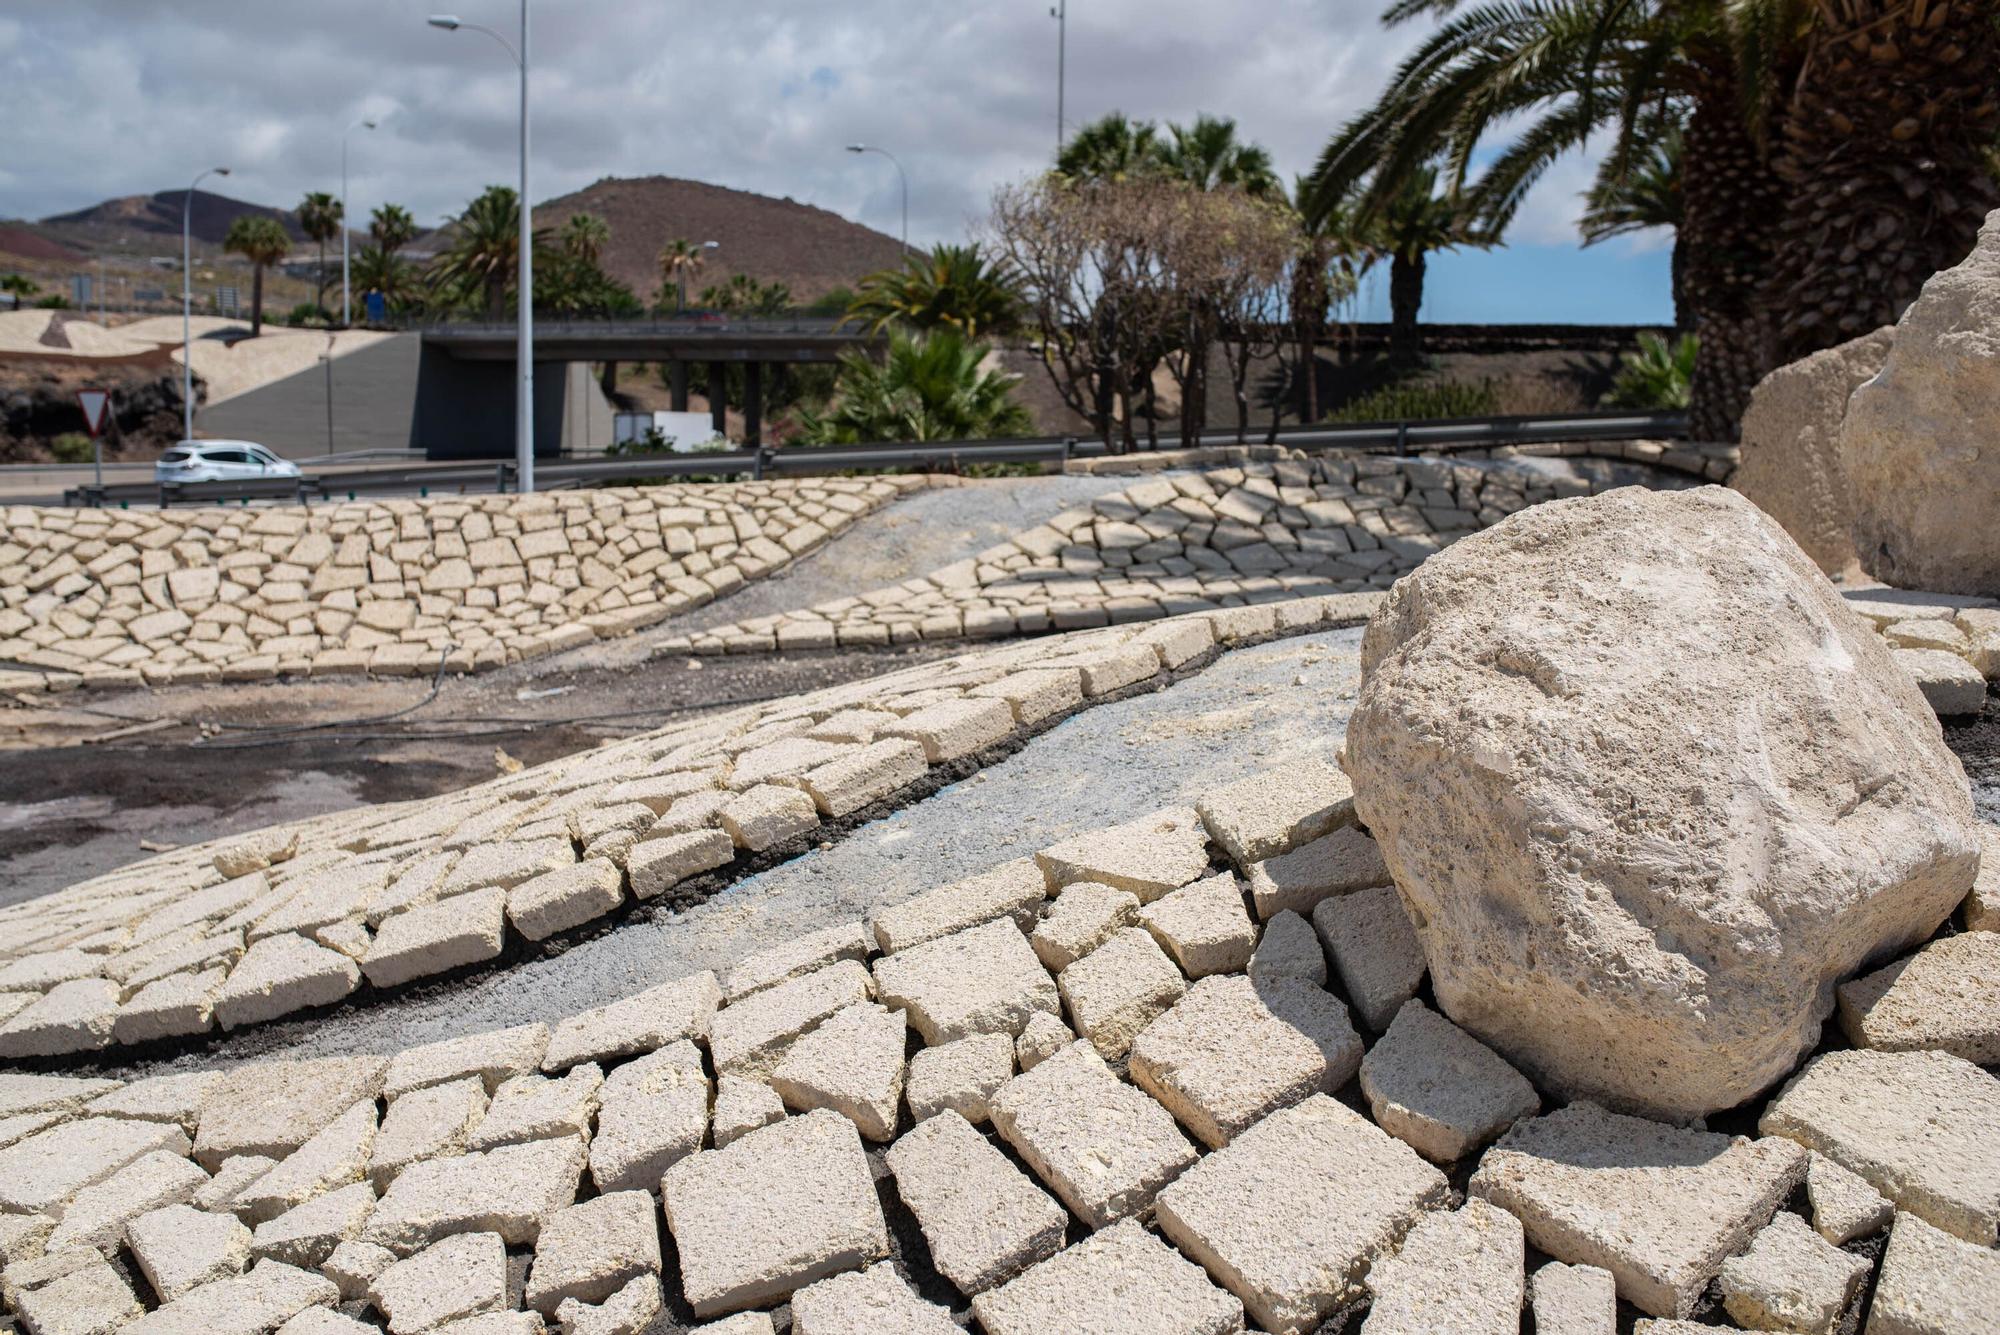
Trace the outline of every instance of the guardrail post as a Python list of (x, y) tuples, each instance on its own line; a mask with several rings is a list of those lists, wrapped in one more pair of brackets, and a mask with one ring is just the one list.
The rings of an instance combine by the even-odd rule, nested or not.
[(752, 476), (753, 480), (759, 481), (763, 480), (765, 471), (767, 450), (762, 444), (754, 446)]
[(1073, 436), (1066, 436), (1061, 440), (1060, 469), (1065, 475), (1071, 460), (1072, 452), (1077, 442), (1077, 438)]
[(1408, 454), (1407, 444), (1409, 424), (1407, 420), (1398, 421), (1395, 445), (1398, 456)]

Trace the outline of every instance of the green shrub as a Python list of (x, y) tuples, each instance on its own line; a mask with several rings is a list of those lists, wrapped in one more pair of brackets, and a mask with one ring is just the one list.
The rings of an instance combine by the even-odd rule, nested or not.
[(1475, 382), (1415, 380), (1385, 386), (1351, 401), (1326, 416), (1328, 422), (1374, 422), (1486, 416), (1497, 412), (1497, 397), (1492, 380)]
[(57, 310), (65, 310), (70, 308), (70, 303), (67, 298), (60, 294), (52, 294), (40, 298), (34, 303), (37, 308)]
[(1697, 335), (1685, 334), (1670, 345), (1664, 336), (1649, 332), (1639, 334), (1639, 350), (1622, 356), (1622, 368), (1602, 402), (1605, 407), (1634, 409), (1671, 410), (1687, 409), (1691, 400), (1691, 383), (1699, 345)]
[(68, 432), (56, 436), (50, 443), (50, 451), (57, 461), (66, 464), (90, 463), (93, 457), (93, 445), (91, 436), (81, 432)]
[(296, 304), (286, 315), (285, 323), (294, 326), (317, 326), (326, 327), (332, 324), (332, 315), (326, 308), (310, 302)]

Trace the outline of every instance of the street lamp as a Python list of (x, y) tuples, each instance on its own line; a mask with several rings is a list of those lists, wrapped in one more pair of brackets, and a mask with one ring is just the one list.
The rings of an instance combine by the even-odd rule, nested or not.
[(849, 152), (859, 154), (871, 152), (878, 153), (889, 159), (896, 168), (901, 186), (902, 218), (902, 249), (906, 258), (908, 254), (908, 185), (907, 176), (902, 166), (895, 156), (882, 147), (866, 144), (851, 144), (846, 147)]
[(1050, 15), (1058, 21), (1058, 94), (1057, 117), (1057, 149), (1059, 157), (1063, 147), (1065, 134), (1064, 113), (1066, 46), (1066, 0), (1059, 0), (1058, 4), (1050, 8)]
[(464, 23), (456, 15), (433, 15), (428, 18), (429, 25), (449, 32), (464, 29), (485, 33), (506, 49), (520, 70), (518, 241), (517, 396), (516, 453), (518, 488), (523, 494), (534, 491), (533, 366), (532, 294), (533, 290), (531, 220), (529, 184), (529, 0), (520, 0), (520, 35), (518, 51), (502, 34), (483, 25)]
[(342, 322), (343, 328), (351, 323), (351, 308), (349, 278), (349, 241), (350, 221), (348, 215), (348, 139), (354, 129), (365, 128), (372, 131), (377, 125), (376, 121), (364, 118), (347, 127), (342, 136), (341, 198), (342, 285), (343, 303)]
[(183, 263), (184, 367), (184, 439), (193, 439), (193, 413), (191, 341), (191, 210), (192, 196), (202, 180), (211, 175), (229, 176), (231, 170), (226, 167), (215, 167), (198, 175), (191, 184), (184, 199)]

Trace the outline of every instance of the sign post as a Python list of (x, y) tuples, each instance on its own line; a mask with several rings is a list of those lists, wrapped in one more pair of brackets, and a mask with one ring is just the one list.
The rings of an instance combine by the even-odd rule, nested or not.
[(95, 484), (100, 490), (103, 485), (102, 476), (100, 435), (105, 421), (109, 402), (109, 393), (105, 389), (85, 388), (77, 391), (77, 400), (85, 419), (86, 428), (92, 440)]

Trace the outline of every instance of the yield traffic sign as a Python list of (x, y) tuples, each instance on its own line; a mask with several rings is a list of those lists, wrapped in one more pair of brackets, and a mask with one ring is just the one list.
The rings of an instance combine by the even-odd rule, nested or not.
[(77, 399), (84, 416), (88, 432), (93, 439), (100, 435), (106, 418), (110, 393), (104, 389), (86, 388), (77, 391)]

